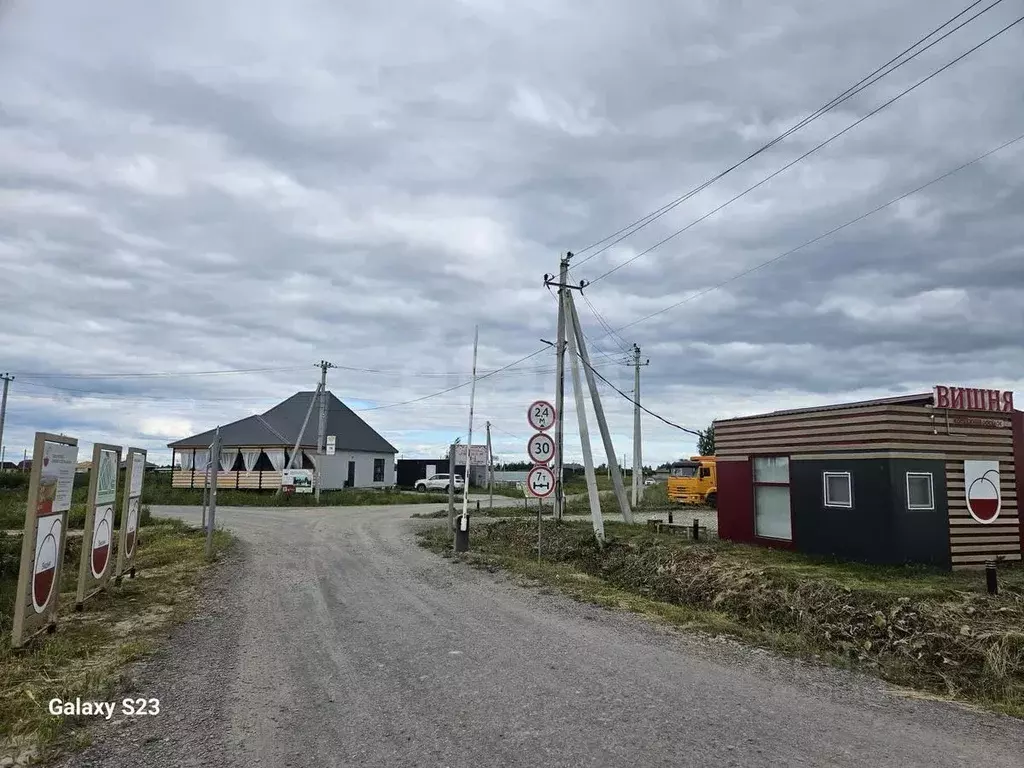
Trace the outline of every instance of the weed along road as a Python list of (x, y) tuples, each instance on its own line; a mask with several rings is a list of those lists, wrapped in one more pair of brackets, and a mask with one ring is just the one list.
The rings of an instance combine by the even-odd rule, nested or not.
[[(654, 766), (1020, 766), (1024, 757), (1024, 725), (1020, 721), (892, 692), (879, 682), (772, 656), (729, 641), (703, 638), (657, 626), (628, 613), (610, 611), (519, 586), (515, 578), (453, 563), (417, 547), (413, 530), (438, 521), (409, 520), (416, 507), (219, 509), (217, 518), (242, 540), (194, 621), (176, 630), (166, 649), (140, 670), (135, 695), (160, 698), (160, 715), (97, 724), (92, 745), (65, 765), (150, 766)], [(198, 521), (199, 509), (159, 508), (153, 512)]]

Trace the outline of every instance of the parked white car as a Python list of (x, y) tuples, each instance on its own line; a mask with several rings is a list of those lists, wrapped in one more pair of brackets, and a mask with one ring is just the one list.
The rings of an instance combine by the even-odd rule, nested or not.
[[(450, 475), (446, 473), (441, 474), (435, 474), (422, 480), (418, 481), (415, 487), (417, 491), (421, 492), (432, 491), (448, 491), (450, 482)], [(464, 477), (455, 474), (454, 479), (454, 489), (460, 491), (464, 489)]]

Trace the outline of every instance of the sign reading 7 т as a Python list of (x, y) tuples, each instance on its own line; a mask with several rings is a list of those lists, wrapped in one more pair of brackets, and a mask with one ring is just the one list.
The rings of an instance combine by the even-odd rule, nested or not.
[(546, 401), (539, 400), (534, 402), (529, 406), (528, 413), (528, 423), (535, 429), (541, 432), (547, 431), (555, 424), (556, 414), (555, 407)]

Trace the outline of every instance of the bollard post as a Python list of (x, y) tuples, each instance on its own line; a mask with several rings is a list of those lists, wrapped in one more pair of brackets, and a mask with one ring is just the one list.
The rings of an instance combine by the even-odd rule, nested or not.
[(699, 540), (700, 530), (700, 522), (699, 518), (694, 518), (692, 525), (692, 537), (694, 541)]
[(668, 510), (668, 523), (669, 525), (673, 524), (673, 511), (671, 507)]
[(985, 566), (987, 590), (989, 595), (998, 595), (998, 584), (997, 567), (995, 561), (988, 561)]
[(477, 500), (476, 503), (476, 510), (478, 514), (480, 511), (480, 500)]
[(455, 552), (459, 553), (468, 551), (469, 547), (469, 516), (468, 513), (458, 517), (456, 521), (455, 548)]

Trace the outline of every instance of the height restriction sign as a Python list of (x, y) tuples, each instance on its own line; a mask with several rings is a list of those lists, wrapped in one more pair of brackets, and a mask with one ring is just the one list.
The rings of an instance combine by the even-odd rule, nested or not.
[(549, 496), (554, 492), (555, 482), (554, 474), (550, 468), (546, 466), (535, 466), (530, 471), (528, 475), (526, 484), (528, 492), (533, 496), (539, 498), (545, 498)]
[(531, 427), (540, 432), (544, 432), (550, 429), (554, 425), (556, 412), (554, 406), (547, 401), (539, 400), (534, 402), (529, 406), (528, 413), (528, 421)]

